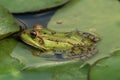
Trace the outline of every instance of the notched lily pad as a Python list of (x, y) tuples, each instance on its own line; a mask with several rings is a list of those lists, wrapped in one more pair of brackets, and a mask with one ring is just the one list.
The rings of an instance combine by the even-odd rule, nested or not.
[(30, 12), (42, 10), (54, 7), (59, 6), (69, 1), (70, 0), (26, 0), (28, 1), (24, 0), (11, 0), (13, 1), (7, 0), (0, 0), (0, 4), (1, 4), (11, 12), (14, 13), (19, 13)]
[(117, 51), (109, 57), (107, 58), (102, 59), (98, 61), (97, 62), (97, 63), (93, 65), (90, 71), (90, 75), (89, 73), (90, 77), (90, 80), (119, 80), (120, 78), (119, 73), (120, 75), (120, 63), (119, 65), (120, 61), (120, 51)]
[[(73, 62), (77, 62), (81, 63), (77, 60), (72, 59), (74, 60), (64, 60), (66, 61), (62, 60), (62, 62), (60, 59), (60, 61), (56, 59), (55, 60), (53, 56), (56, 56), (52, 53), (43, 53), (43, 56), (42, 54), (39, 56), (34, 56), (33, 53), (39, 53), (39, 50), (36, 49), (27, 45), (20, 43), (18, 45), (17, 43), (16, 49), (15, 47), (11, 55), (11, 56), (19, 60), (20, 62), (21, 63), (25, 65), (24, 69), (30, 68), (45, 67), (51, 66), (62, 65)], [(53, 58), (50, 58), (51, 57)]]
[(12, 14), (9, 13), (8, 10), (1, 6), (0, 7), (0, 39), (1, 39), (10, 35), (18, 31), (19, 31), (19, 27), (12, 15)]

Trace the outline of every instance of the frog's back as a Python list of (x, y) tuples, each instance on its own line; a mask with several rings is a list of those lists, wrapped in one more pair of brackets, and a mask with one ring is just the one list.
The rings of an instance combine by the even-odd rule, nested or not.
[(70, 48), (77, 46), (75, 45), (80, 46), (84, 46), (82, 45), (87, 46), (89, 46), (93, 44), (93, 42), (89, 39), (81, 35), (80, 35), (78, 31), (64, 32), (58, 32), (47, 29), (44, 29), (40, 31), (41, 37), (42, 37), (44, 41), (44, 45), (47, 47), (53, 48), (56, 49), (72, 49)]

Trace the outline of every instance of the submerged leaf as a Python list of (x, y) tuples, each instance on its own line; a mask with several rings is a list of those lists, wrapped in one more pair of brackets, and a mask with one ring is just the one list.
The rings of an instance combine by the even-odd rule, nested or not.
[(70, 0), (26, 0), (28, 1), (24, 0), (11, 0), (13, 1), (7, 0), (0, 0), (0, 4), (1, 4), (11, 12), (14, 13), (20, 13), (29, 12), (42, 10), (54, 7), (59, 6), (69, 1)]
[(79, 29), (81, 31), (96, 33), (100, 36), (101, 40), (97, 46), (99, 50), (99, 52), (95, 57), (88, 61), (90, 65), (91, 64), (92, 64), (99, 59), (100, 59), (107, 56), (111, 53), (115, 51), (117, 48), (117, 50), (120, 49), (120, 41), (117, 40), (120, 40), (120, 37), (118, 37), (118, 33), (120, 32), (120, 2), (117, 0), (74, 0), (72, 1), (64, 7), (56, 12), (56, 13), (51, 20), (48, 25), (48, 28), (50, 28), (54, 30), (65, 31), (69, 31)]
[(12, 14), (9, 13), (8, 10), (7, 10), (1, 6), (0, 7), (0, 39), (1, 39), (10, 35), (11, 34), (16, 32), (20, 30), (18, 29), (20, 29), (18, 25), (15, 21), (15, 20), (12, 15)]

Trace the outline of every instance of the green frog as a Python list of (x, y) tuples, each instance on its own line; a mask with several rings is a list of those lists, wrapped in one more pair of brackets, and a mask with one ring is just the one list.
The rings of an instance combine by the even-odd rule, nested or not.
[(43, 28), (41, 25), (37, 24), (38, 25), (35, 25), (33, 29), (24, 30), (21, 34), (21, 39), (26, 43), (36, 48), (40, 49), (41, 53), (41, 54), (45, 52), (52, 51), (54, 54), (59, 55), (66, 55), (72, 58), (77, 56), (78, 57), (82, 60), (88, 59), (89, 58), (98, 52), (98, 49), (96, 47), (96, 43), (101, 39), (97, 36), (86, 32), (77, 31), (76, 29), (76, 31), (64, 32), (59, 32), (52, 30), (51, 30), (47, 28)]

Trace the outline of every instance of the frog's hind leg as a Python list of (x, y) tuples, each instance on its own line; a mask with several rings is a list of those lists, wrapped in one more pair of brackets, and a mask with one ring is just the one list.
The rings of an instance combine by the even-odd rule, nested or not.
[(86, 32), (83, 32), (77, 31), (79, 35), (84, 36), (84, 37), (89, 39), (94, 42), (97, 42), (101, 39), (97, 36)]
[(74, 57), (79, 57), (80, 61), (84, 61), (90, 58), (95, 55), (98, 51), (98, 48), (97, 50), (96, 45), (91, 45), (93, 46), (77, 46), (73, 47), (71, 53), (70, 52), (71, 55), (69, 56)]
[(83, 61), (87, 60), (91, 58), (96, 54), (98, 53), (98, 50), (95, 45), (90, 47), (89, 48), (88, 46), (87, 51), (84, 51), (83, 49), (82, 54), (78, 55), (80, 56), (80, 60)]

